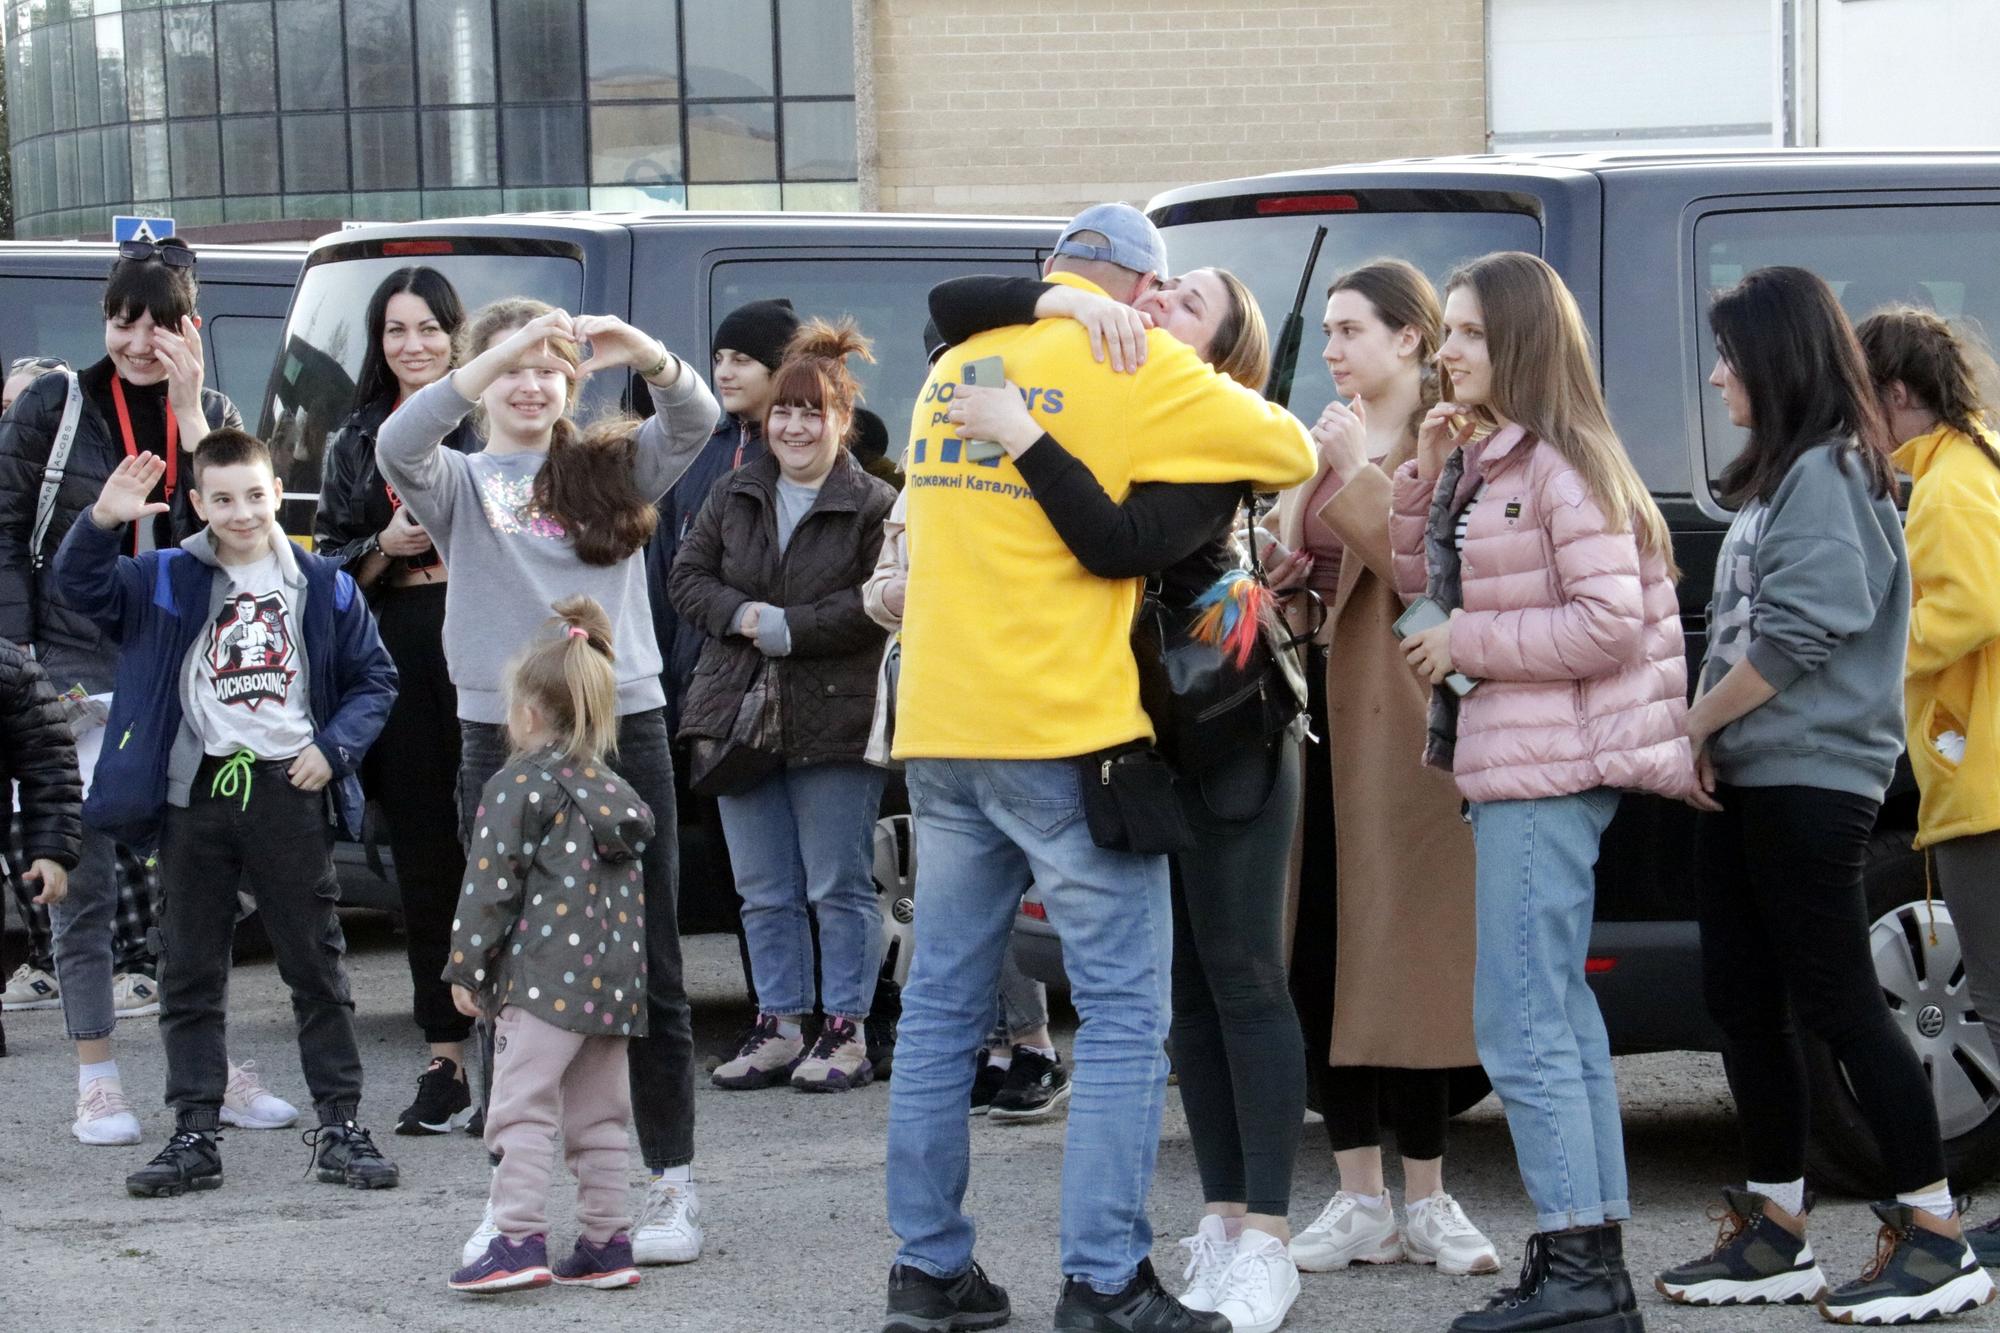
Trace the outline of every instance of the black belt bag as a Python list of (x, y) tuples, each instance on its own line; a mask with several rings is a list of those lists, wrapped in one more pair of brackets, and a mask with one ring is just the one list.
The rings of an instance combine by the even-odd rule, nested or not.
[(1082, 808), (1093, 843), (1101, 848), (1144, 854), (1171, 854), (1191, 849), (1195, 839), (1174, 788), (1174, 771), (1157, 751), (1141, 743), (1103, 751), (1079, 758)]

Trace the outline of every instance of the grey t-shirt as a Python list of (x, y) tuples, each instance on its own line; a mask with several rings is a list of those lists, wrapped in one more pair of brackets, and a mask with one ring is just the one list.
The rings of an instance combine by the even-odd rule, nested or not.
[(781, 475), (776, 482), (777, 504), (777, 533), (780, 553), (786, 549), (794, 532), (819, 495), (819, 486), (794, 482)]
[(231, 583), (217, 614), (187, 657), (184, 697), (192, 703), (189, 721), (207, 755), (226, 756), (248, 748), (260, 760), (288, 759), (302, 752), (313, 738), (308, 699), (309, 684), (300, 668), (295, 610), (275, 553), (249, 564), (219, 566)]

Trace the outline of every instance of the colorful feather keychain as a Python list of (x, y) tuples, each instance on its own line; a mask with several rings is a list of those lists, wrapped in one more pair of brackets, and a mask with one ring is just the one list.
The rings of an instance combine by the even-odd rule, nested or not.
[(1194, 602), (1194, 608), (1200, 613), (1189, 626), (1188, 635), (1193, 640), (1219, 647), (1239, 671), (1247, 666), (1258, 639), (1262, 618), (1273, 606), (1273, 596), (1270, 590), (1244, 570), (1235, 569), (1226, 572)]

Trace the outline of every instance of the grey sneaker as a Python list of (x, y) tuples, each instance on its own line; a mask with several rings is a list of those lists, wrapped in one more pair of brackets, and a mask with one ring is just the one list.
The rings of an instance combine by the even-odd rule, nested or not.
[(829, 1016), (808, 1055), (797, 1064), (790, 1081), (795, 1089), (807, 1092), (843, 1092), (866, 1085), (873, 1080), (873, 1066), (869, 1060), (863, 1030), (852, 1020)]
[(1767, 1197), (1748, 1190), (1724, 1189), (1722, 1212), (1710, 1215), (1718, 1224), (1718, 1235), (1712, 1254), (1667, 1270), (1656, 1278), (1655, 1288), (1672, 1302), (1696, 1306), (1813, 1303), (1828, 1287), (1809, 1244), (1766, 1215)]
[(781, 1035), (775, 1015), (760, 1014), (756, 1022), (743, 1039), (735, 1056), (718, 1067), (711, 1076), (716, 1087), (733, 1090), (752, 1090), (776, 1086), (788, 1082), (802, 1055), (803, 1043), (799, 1038)]
[(1870, 1205), (1882, 1223), (1876, 1256), (1860, 1278), (1818, 1298), (1817, 1306), (1824, 1318), (1837, 1323), (1880, 1325), (1915, 1323), (1966, 1312), (1995, 1300), (1995, 1285), (1964, 1240), (1935, 1233), (1917, 1224), (1912, 1206), (1891, 1202)]

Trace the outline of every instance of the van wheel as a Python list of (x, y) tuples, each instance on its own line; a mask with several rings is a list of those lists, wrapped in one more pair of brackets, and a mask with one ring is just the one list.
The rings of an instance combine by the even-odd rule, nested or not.
[[(1918, 1052), (1936, 1104), (1951, 1186), (1961, 1192), (1977, 1186), (2000, 1169), (2000, 1059), (1972, 1003), (1955, 927), (1940, 896), (1926, 906), (1924, 855), (1911, 849), (1908, 831), (1879, 834), (1869, 846), (1864, 881), (1875, 972), (1898, 1028)], [(1891, 1195), (1883, 1161), (1844, 1073), (1823, 1043), (1806, 1036), (1804, 1045), (1812, 1098), (1813, 1133), (1808, 1152), (1808, 1172), (1822, 1189), (1872, 1199)]]

